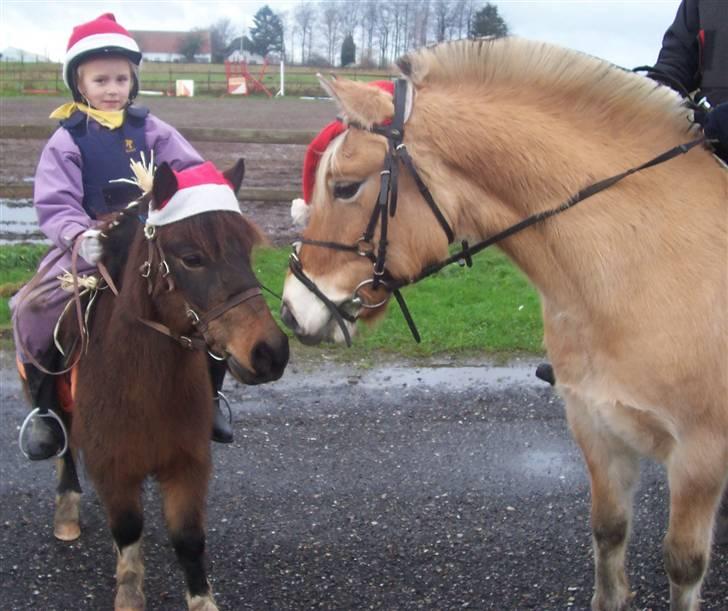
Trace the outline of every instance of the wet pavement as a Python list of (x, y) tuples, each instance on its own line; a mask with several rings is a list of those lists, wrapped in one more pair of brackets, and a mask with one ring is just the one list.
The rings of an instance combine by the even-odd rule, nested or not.
[[(588, 609), (593, 582), (590, 544), (588, 483), (580, 455), (567, 430), (561, 402), (548, 386), (533, 377), (534, 362), (518, 361), (507, 367), (448, 359), (424, 364), (381, 364), (372, 368), (295, 357), (280, 382), (260, 387), (242, 387), (230, 381), (225, 389), (232, 399), (236, 442), (230, 446), (214, 445), (214, 478), (209, 491), (208, 550), (211, 583), (221, 610), (408, 609)], [(71, 544), (52, 539), (53, 477), (50, 463), (29, 463), (18, 453), (15, 439), (25, 408), (6, 355), (0, 378), (0, 603), (1, 609), (56, 610), (112, 608), (115, 559), (103, 512), (88, 482), (84, 481), (82, 538)], [(636, 609), (667, 609), (667, 581), (662, 568), (661, 541), (667, 521), (666, 486), (662, 468), (646, 463), (636, 501), (634, 532), (628, 556)], [(182, 576), (164, 530), (155, 486), (150, 483), (145, 494), (145, 540), (147, 609), (184, 609)], [(715, 550), (703, 592), (703, 611), (728, 609), (728, 549)]]

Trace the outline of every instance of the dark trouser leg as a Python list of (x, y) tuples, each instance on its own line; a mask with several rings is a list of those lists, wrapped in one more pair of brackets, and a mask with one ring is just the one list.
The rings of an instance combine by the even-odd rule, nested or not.
[[(64, 436), (60, 426), (55, 419), (48, 417), (34, 417), (30, 424), (29, 431), (25, 444), (26, 451), (30, 460), (42, 460), (54, 457), (64, 446)], [(55, 382), (55, 377), (44, 373), (31, 364), (25, 364), (26, 377), (33, 409), (37, 407), (57, 412), (57, 406)]]
[(227, 367), (224, 361), (218, 361), (208, 356), (208, 363), (214, 394), (213, 400), (214, 406), (212, 440), (219, 443), (231, 443), (233, 440), (233, 431), (230, 422), (221, 409), (219, 392), (222, 388), (227, 369)]

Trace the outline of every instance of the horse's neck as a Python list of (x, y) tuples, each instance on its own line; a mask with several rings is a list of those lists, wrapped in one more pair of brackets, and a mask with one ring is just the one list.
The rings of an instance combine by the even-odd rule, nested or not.
[[(412, 150), (414, 159), (422, 158), (435, 198), (442, 202), (459, 235), (484, 239), (538, 211), (558, 206), (570, 196), (590, 184), (637, 165), (690, 138), (674, 129), (645, 128), (645, 134), (609, 133), (603, 124), (590, 132), (569, 120), (540, 116), (537, 108), (509, 112), (495, 104), (484, 109), (472, 104), (456, 111), (436, 100), (427, 111), (428, 124), (412, 125), (416, 138)], [(676, 243), (681, 240), (676, 229), (694, 224), (706, 224), (718, 200), (716, 181), (704, 178), (713, 170), (711, 158), (703, 151), (693, 151), (688, 159), (677, 159), (633, 177), (572, 209), (505, 241), (501, 245), (545, 295), (551, 293), (572, 300), (589, 294), (598, 301), (600, 280), (612, 274), (605, 266), (621, 270), (644, 262), (646, 257), (660, 257), (663, 249), (670, 246), (665, 230), (675, 232)], [(698, 207), (713, 209), (706, 214), (695, 214)], [(441, 143), (439, 148), (428, 146), (427, 141)], [(604, 287), (609, 286), (610, 279), (604, 279)], [(702, 197), (711, 201), (695, 201)]]

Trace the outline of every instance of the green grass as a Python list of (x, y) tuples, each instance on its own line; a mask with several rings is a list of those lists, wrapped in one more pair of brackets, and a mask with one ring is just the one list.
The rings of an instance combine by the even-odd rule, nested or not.
[[(506, 356), (518, 353), (542, 353), (542, 326), (537, 295), (525, 278), (501, 252), (487, 251), (475, 257), (473, 268), (450, 267), (416, 285), (404, 289), (403, 293), (422, 338), (421, 344), (415, 343), (396, 303), (392, 299), (387, 316), (377, 325), (360, 325), (359, 334), (350, 350), (343, 346), (327, 347), (328, 353), (340, 359), (368, 359), (373, 353), (411, 358), (427, 357), (443, 353), (475, 354), (484, 352), (494, 356)], [(46, 247), (38, 245), (0, 246), (0, 328), (9, 328), (8, 298), (17, 288), (31, 277)], [(289, 248), (262, 248), (255, 251), (254, 266), (256, 275), (267, 288), (281, 295)], [(266, 293), (266, 298), (277, 320), (280, 303), (276, 298)]]

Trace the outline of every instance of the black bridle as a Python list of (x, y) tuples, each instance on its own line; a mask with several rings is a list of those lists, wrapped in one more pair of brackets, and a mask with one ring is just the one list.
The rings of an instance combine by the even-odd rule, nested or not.
[[(305, 273), (295, 247), (289, 258), (289, 268), (292, 274), (325, 305), (341, 329), (347, 345), (351, 346), (351, 338), (344, 321), (355, 322), (361, 309), (374, 309), (384, 304), (386, 299), (374, 304), (366, 303), (360, 294), (362, 287), (370, 285), (374, 289), (382, 287), (395, 296), (415, 341), (420, 342), (420, 336), (408, 308), (400, 291), (402, 287), (416, 283), (453, 263), (472, 267), (472, 256), (497, 243), (549, 218), (566, 211), (590, 197), (614, 185), (630, 175), (665, 162), (705, 142), (704, 136), (673, 147), (644, 163), (594, 183), (575, 193), (556, 207), (535, 213), (503, 230), (471, 246), (467, 241), (461, 241), (461, 249), (444, 260), (423, 268), (418, 275), (409, 280), (394, 279), (385, 267), (387, 248), (388, 220), (395, 215), (397, 205), (399, 166), (400, 162), (411, 174), (420, 193), (446, 235), (450, 245), (456, 236), (417, 170), (404, 142), (405, 109), (408, 83), (404, 78), (395, 81), (394, 98), (394, 115), (391, 123), (378, 125), (368, 128), (349, 121), (348, 126), (384, 136), (389, 142), (380, 181), (380, 190), (368, 224), (362, 236), (353, 244), (305, 239), (299, 239), (297, 243), (348, 252), (371, 259), (373, 266), (373, 276), (357, 285), (350, 299), (339, 304), (330, 300)], [(376, 249), (373, 242), (374, 232), (380, 224), (380, 238)]]

